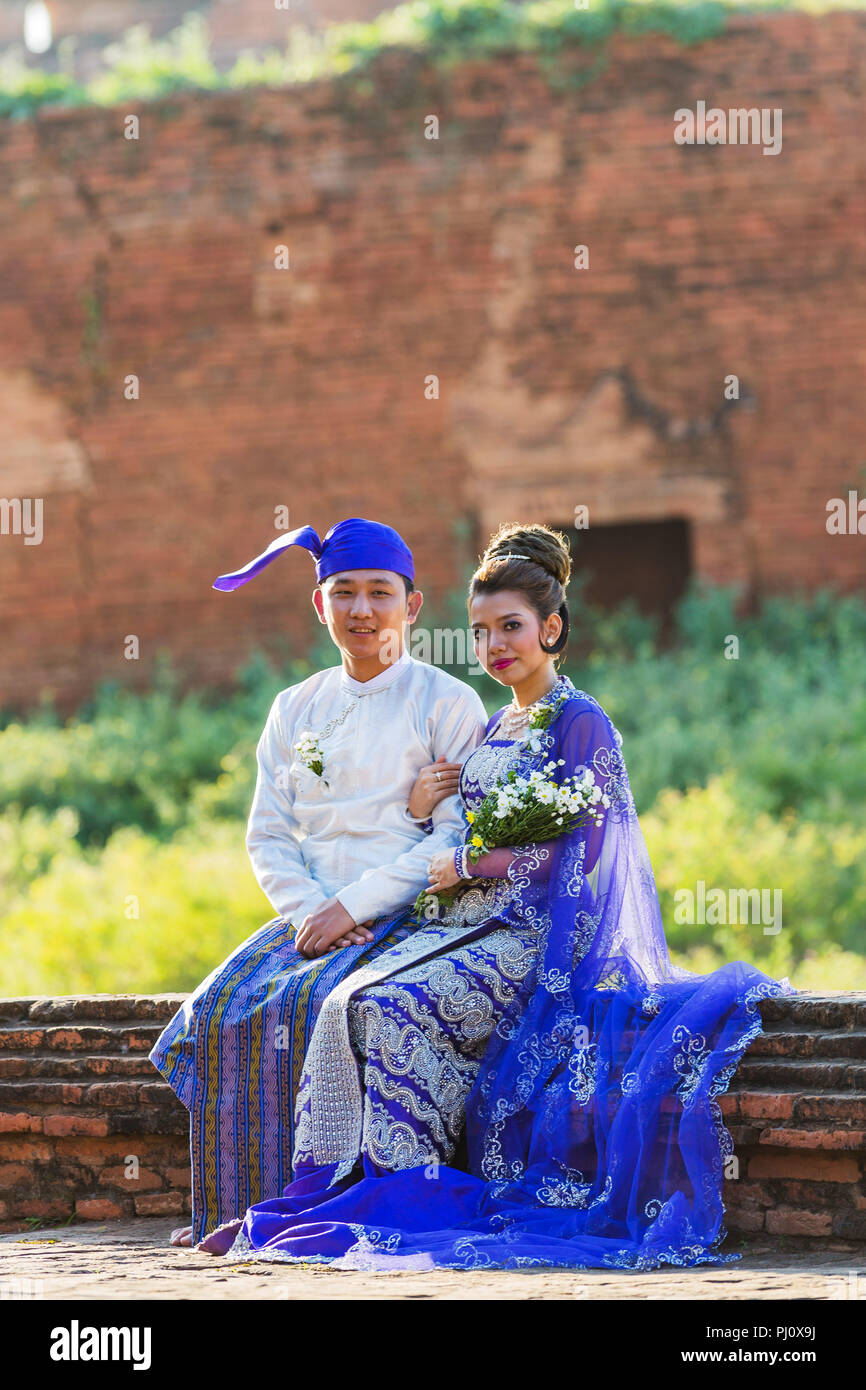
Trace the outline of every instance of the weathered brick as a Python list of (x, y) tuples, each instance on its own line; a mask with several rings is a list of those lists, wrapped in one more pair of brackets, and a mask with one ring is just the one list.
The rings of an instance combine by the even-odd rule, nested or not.
[(180, 1103), (175, 1093), (166, 1082), (157, 1081), (144, 1083), (139, 1087), (140, 1099), (143, 1104), (152, 1104), (176, 1106)]
[(765, 1214), (765, 1227), (770, 1234), (789, 1235), (824, 1236), (832, 1233), (832, 1217), (828, 1211), (808, 1211), (784, 1207), (768, 1210)]
[(121, 1186), (134, 1193), (161, 1188), (164, 1180), (159, 1175), (148, 1169), (140, 1168), (135, 1176), (128, 1177), (126, 1168), (122, 1166), (113, 1166), (102, 1170), (99, 1175), (99, 1184), (109, 1184)]
[(32, 1002), (27, 1013), (31, 1019), (55, 1024), (80, 1020), (91, 1024), (98, 1021), (128, 1023), (140, 1019), (168, 1021), (178, 1009), (186, 996), (173, 994), (145, 995), (117, 994), (82, 994), (66, 996), (47, 996)]
[(100, 1221), (122, 1219), (127, 1213), (126, 1208), (121, 1204), (106, 1198), (88, 1198), (75, 1201), (75, 1214), (85, 1220)]
[(0, 1114), (0, 1133), (13, 1133), (30, 1132), (37, 1133), (42, 1131), (43, 1119), (42, 1115), (21, 1112), (17, 1113), (6, 1113)]
[(28, 1165), (23, 1163), (0, 1162), (0, 1190), (11, 1188), (16, 1185), (27, 1181), (31, 1175), (31, 1171)]
[(51, 1158), (54, 1152), (54, 1148), (51, 1143), (41, 1139), (35, 1139), (29, 1136), (24, 1136), (20, 1141), (5, 1140), (0, 1143), (0, 1159), (4, 1162), (47, 1160)]
[(829, 1150), (848, 1149), (859, 1152), (866, 1151), (866, 1131), (861, 1130), (781, 1129), (772, 1128), (762, 1131), (759, 1142), (779, 1147), (806, 1149), (825, 1149)]
[(767, 1184), (778, 1199), (778, 1204), (815, 1209), (830, 1207), (834, 1208), (856, 1206), (855, 1199), (859, 1185), (813, 1180), (806, 1178), (794, 1178), (787, 1177), (774, 1179)]
[(763, 1230), (765, 1225), (765, 1213), (757, 1208), (733, 1207), (726, 1209), (726, 1223), (730, 1231), (747, 1232), (753, 1232)]
[(139, 1086), (135, 1084), (116, 1081), (89, 1085), (85, 1090), (83, 1095), (84, 1103), (89, 1107), (96, 1107), (135, 1106), (139, 1098)]
[(728, 1180), (724, 1185), (724, 1201), (726, 1208), (765, 1207), (771, 1204), (772, 1200), (767, 1191), (766, 1186), (758, 1182), (743, 1181), (742, 1179)]
[(832, 1212), (833, 1234), (851, 1240), (862, 1241), (866, 1240), (866, 1210), (847, 1210), (843, 1209)]
[(108, 1131), (108, 1123), (104, 1118), (70, 1114), (46, 1115), (44, 1122), (44, 1134), (49, 1135), (59, 1136), (72, 1135), (106, 1135)]
[(44, 1031), (33, 1029), (4, 1028), (0, 1030), (0, 1049), (7, 1051), (31, 1050), (42, 1046), (44, 1041)]
[(829, 1094), (801, 1097), (796, 1100), (795, 1114), (798, 1120), (809, 1121), (846, 1121), (862, 1129), (866, 1124), (866, 1092), (859, 1094), (848, 1095), (840, 1094)]
[(82, 1098), (82, 1087), (49, 1081), (35, 1082), (26, 1082), (0, 1083), (0, 1106), (13, 1104), (23, 1108), (31, 1106), (50, 1105), (80, 1105)]
[[(58, 1221), (64, 1220), (73, 1213), (74, 1208), (72, 1199), (58, 1199), (48, 1200), (36, 1198), (24, 1198), (15, 1202), (14, 1207), (14, 1214), (18, 1219), (32, 1217)], [(9, 1215), (13, 1215), (13, 1209), (11, 1203)]]
[(184, 1203), (182, 1194), (178, 1192), (157, 1192), (134, 1197), (134, 1205), (136, 1214), (142, 1216), (152, 1216), (182, 1212)]
[(65, 1029), (54, 1029), (46, 1032), (48, 1045), (59, 1050), (74, 1050), (93, 1043), (96, 1039), (86, 1040), (79, 1030)]
[(768, 1151), (758, 1152), (748, 1158), (748, 1179), (783, 1177), (802, 1178), (814, 1181), (845, 1183), (856, 1182), (860, 1175), (859, 1165), (854, 1158), (846, 1156), (801, 1154)]
[(165, 1171), (165, 1177), (166, 1181), (171, 1187), (185, 1190), (191, 1188), (191, 1174), (189, 1166), (185, 1167), (168, 1167)]
[(744, 1092), (739, 1094), (739, 1112), (744, 1118), (769, 1119), (786, 1119), (792, 1117), (795, 1096), (787, 1093), (762, 1093)]

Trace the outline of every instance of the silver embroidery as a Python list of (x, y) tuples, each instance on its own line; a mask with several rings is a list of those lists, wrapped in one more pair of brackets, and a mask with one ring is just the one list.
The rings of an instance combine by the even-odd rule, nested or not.
[(593, 1184), (585, 1181), (582, 1173), (577, 1170), (569, 1170), (569, 1176), (564, 1178), (553, 1176), (537, 1189), (537, 1199), (544, 1204), (557, 1207), (586, 1208)]
[(460, 780), (476, 784), (480, 789), (483, 798), (500, 779), (504, 779), (512, 769), (518, 770), (525, 751), (524, 744), (514, 743), (509, 747), (504, 745), (494, 746), (484, 741), (478, 748), (471, 753), (462, 768)]
[(509, 905), (512, 897), (512, 887), (505, 879), (483, 879), (456, 893), (453, 898), (441, 900), (440, 915), (436, 920), (449, 927), (476, 925), (495, 917)]
[(677, 1025), (672, 1034), (672, 1040), (676, 1043), (685, 1043), (684, 1047), (673, 1058), (673, 1069), (684, 1077), (677, 1089), (676, 1093), (681, 1100), (685, 1109), (691, 1105), (701, 1081), (704, 1066), (710, 1052), (703, 1034), (692, 1034), (685, 1025)]
[[(304, 1063), (298, 1098), (298, 1125), (293, 1163), (340, 1164), (340, 1174), (350, 1171), (364, 1140), (364, 1099), (358, 1063), (353, 1047), (363, 1043), (365, 1027), (377, 1028), (386, 1048), (385, 1067), (392, 1076), (412, 1075), (417, 1084), (433, 1085), (445, 1112), (461, 1112), (484, 1046), (498, 1018), (487, 995), (471, 988), (455, 968), (460, 959), (461, 933), (437, 926), (420, 929), (370, 965), (350, 975), (324, 999)], [(536, 953), (532, 938), (523, 939), (503, 928), (466, 945), (472, 967), (488, 984), (494, 999), (505, 1006), (531, 967)], [(368, 1136), (379, 1154), (397, 1153), (396, 1166), (430, 1160), (426, 1149), (412, 1150), (405, 1135), (384, 1133), (375, 1108), (369, 1107)], [(412, 992), (402, 987), (410, 979), (435, 1007), (435, 1013), (415, 1000)], [(385, 1017), (389, 1005), (404, 1012), (397, 1024)], [(450, 1075), (451, 1093), (443, 1089), (442, 1075)], [(447, 954), (425, 958), (445, 947)], [(443, 1057), (451, 1067), (442, 1071)], [(383, 982), (398, 975), (388, 987)]]

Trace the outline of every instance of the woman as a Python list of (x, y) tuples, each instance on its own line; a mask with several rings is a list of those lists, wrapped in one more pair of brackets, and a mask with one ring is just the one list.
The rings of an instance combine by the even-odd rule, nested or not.
[[(490, 675), (513, 690), (513, 702), (490, 719), (484, 741), (464, 763), (459, 787), (467, 813), (513, 768), (522, 774), (554, 760), (562, 777), (591, 768), (606, 809), (595, 822), (545, 843), (487, 853), (473, 867), (459, 850), (430, 859), (431, 891), (454, 890), (442, 915), (346, 978), (324, 999), (302, 1068), (296, 1112), (293, 1178), (280, 1199), (259, 1203), (209, 1236), (198, 1248), (240, 1259), (330, 1262), (343, 1268), (517, 1267), (531, 1265), (641, 1268), (728, 1262), (740, 1257), (722, 1253), (724, 1165), (733, 1148), (717, 1103), (749, 1042), (762, 1030), (757, 1001), (792, 988), (739, 961), (702, 977), (671, 964), (655, 886), (616, 730), (599, 704), (554, 669), (569, 632), (565, 592), (571, 562), (563, 537), (543, 526), (505, 527), (493, 538), (470, 585), (469, 611), (479, 653)], [(457, 1148), (465, 1125), (466, 1160)]]

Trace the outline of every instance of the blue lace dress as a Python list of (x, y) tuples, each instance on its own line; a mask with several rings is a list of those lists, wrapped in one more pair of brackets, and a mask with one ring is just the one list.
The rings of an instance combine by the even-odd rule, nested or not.
[(427, 923), (337, 985), (322, 1004), (302, 1069), (295, 1119), (294, 1176), (280, 1198), (258, 1204), (208, 1237), (199, 1248), (234, 1259), (328, 1262), (347, 1268), (519, 1267), (532, 1266), (651, 1268), (664, 1264), (726, 1263), (740, 1256), (719, 1250), (725, 1235), (722, 1185), (733, 1150), (717, 1101), (761, 1024), (758, 1001), (793, 989), (741, 961), (700, 976), (673, 965), (667, 950), (653, 875), (634, 807), (618, 733), (598, 703), (563, 676), (545, 700), (548, 727), (514, 739), (498, 736), (501, 712), (490, 721), (486, 739), (464, 764), (460, 793), (469, 811), (512, 769), (522, 774), (560, 757), (562, 776), (589, 768), (611, 804), (601, 821), (550, 842), (507, 852), (496, 876), (469, 881), (435, 922)]

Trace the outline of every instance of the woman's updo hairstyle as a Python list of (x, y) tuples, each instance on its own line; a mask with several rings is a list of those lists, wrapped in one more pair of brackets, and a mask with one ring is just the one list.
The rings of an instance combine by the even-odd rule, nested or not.
[(502, 525), (491, 539), (470, 582), (468, 599), (469, 605), (476, 595), (511, 590), (520, 592), (542, 622), (556, 612), (561, 616), (562, 630), (555, 643), (547, 647), (539, 640), (544, 651), (555, 656), (563, 651), (567, 642), (570, 624), (565, 592), (572, 570), (569, 546), (564, 535), (542, 524), (522, 525)]

